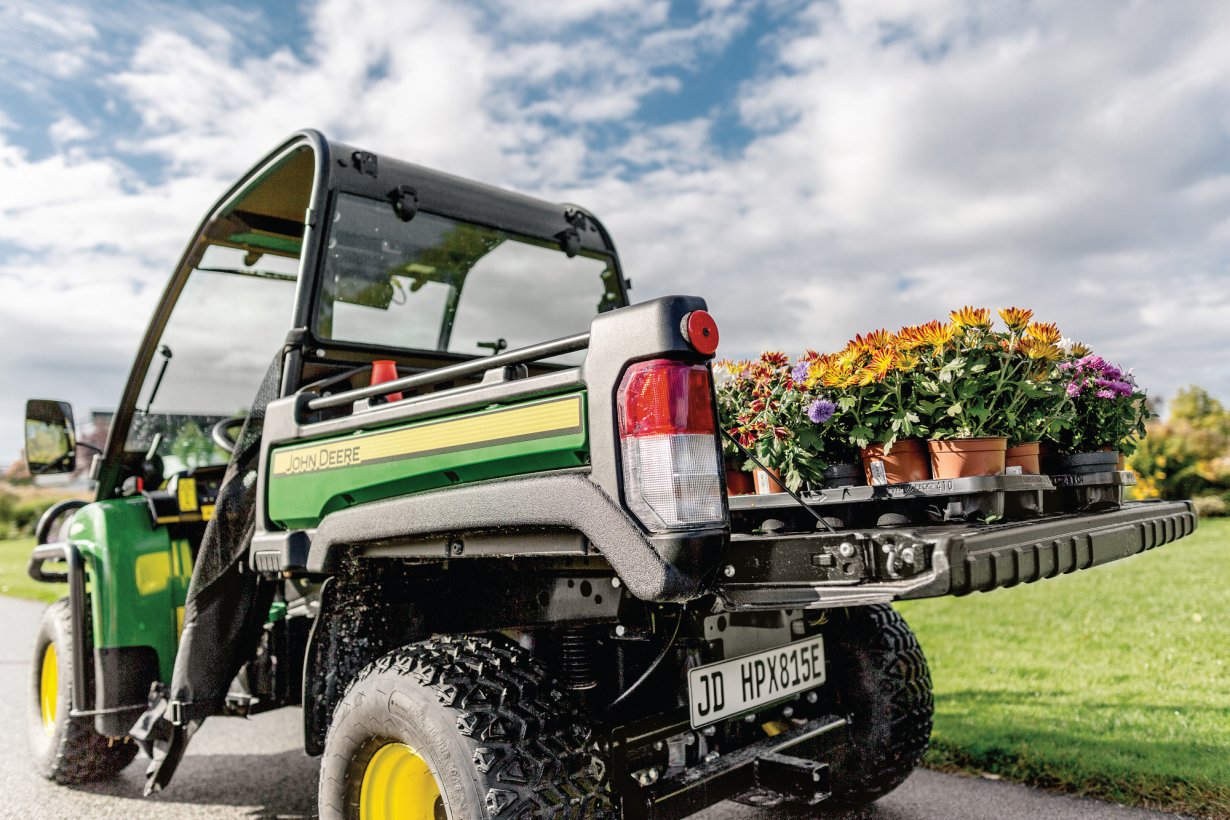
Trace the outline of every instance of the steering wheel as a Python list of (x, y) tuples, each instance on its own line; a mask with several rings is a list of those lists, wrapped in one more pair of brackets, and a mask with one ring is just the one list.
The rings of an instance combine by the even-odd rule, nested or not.
[(233, 454), (237, 444), (236, 435), (246, 420), (245, 416), (235, 416), (223, 420), (214, 425), (211, 431), (211, 437), (215, 445), (229, 454)]

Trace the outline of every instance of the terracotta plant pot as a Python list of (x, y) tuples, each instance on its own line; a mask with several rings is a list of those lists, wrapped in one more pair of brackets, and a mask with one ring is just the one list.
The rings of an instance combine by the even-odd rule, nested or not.
[(928, 441), (933, 476), (938, 479), (950, 479), (1003, 474), (1008, 440), (1004, 437), (981, 437), (979, 438), (935, 440)]
[(785, 488), (780, 482), (780, 473), (775, 470), (765, 470), (758, 468), (753, 472), (755, 491), (756, 494), (762, 494), (785, 493)]
[(1041, 444), (1035, 441), (1015, 445), (1007, 448), (1005, 456), (1005, 472), (1011, 474), (1036, 475), (1041, 472), (1040, 463)]
[(861, 465), (853, 463), (831, 465), (824, 470), (820, 485), (821, 489), (827, 489), (850, 486), (864, 485), (864, 475)]
[(877, 486), (927, 480), (931, 477), (926, 448), (924, 442), (918, 439), (906, 439), (895, 442), (890, 451), (886, 453), (883, 445), (877, 444), (862, 449), (860, 453), (865, 473), (866, 480), (869, 485)]
[(1114, 471), (1118, 466), (1120, 454), (1113, 450), (1102, 450), (1090, 452), (1059, 454), (1054, 460), (1052, 473), (1059, 474), (1084, 475)]
[(738, 469), (733, 463), (728, 461), (725, 466), (725, 476), (728, 495), (747, 495), (756, 493), (752, 474)]

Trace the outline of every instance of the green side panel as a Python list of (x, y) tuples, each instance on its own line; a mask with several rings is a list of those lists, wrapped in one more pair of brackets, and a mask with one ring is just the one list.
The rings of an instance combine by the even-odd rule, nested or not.
[(271, 453), (266, 506), (270, 520), (286, 528), (311, 528), (330, 512), (368, 502), (462, 483), (586, 465), (589, 461), (584, 391), (559, 397), (416, 423), (277, 447)]
[(184, 596), (191, 573), (191, 554), (186, 541), (172, 541), (165, 527), (155, 527), (143, 497), (106, 500), (88, 505), (75, 514), (68, 528), (67, 538), (75, 544), (84, 558), (90, 592), (95, 647), (150, 646), (158, 653), (161, 680), (170, 682), (177, 646)]

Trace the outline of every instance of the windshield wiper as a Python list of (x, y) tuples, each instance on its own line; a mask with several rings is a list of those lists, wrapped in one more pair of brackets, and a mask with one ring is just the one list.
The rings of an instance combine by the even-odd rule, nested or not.
[(168, 345), (163, 344), (158, 347), (158, 352), (163, 358), (159, 371), (143, 412), (144, 415), (148, 416), (153, 402), (156, 396), (173, 354)]
[(209, 267), (197, 267), (196, 271), (210, 272), (224, 274), (247, 276), (258, 278), (292, 282), (297, 281), (297, 276), (293, 275), (268, 271), (256, 270), (248, 270), (237, 268)]

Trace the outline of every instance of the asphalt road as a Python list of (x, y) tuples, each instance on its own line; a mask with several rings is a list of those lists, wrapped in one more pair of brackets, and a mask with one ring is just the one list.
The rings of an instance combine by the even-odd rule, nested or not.
[[(77, 789), (57, 786), (38, 777), (26, 759), (26, 715), (31, 649), (42, 605), (0, 596), (0, 732), (0, 818), (41, 818), (308, 818), (314, 814), (318, 762), (302, 753), (300, 712), (288, 709), (245, 720), (218, 718), (209, 720), (196, 737), (168, 791), (148, 799), (141, 796), (145, 761), (140, 757), (114, 781)], [(1111, 804), (1037, 792), (1024, 787), (974, 778), (958, 777), (919, 770), (899, 789), (856, 817), (872, 820), (983, 820), (1129, 820), (1171, 816), (1120, 807)], [(727, 803), (694, 816), (691, 820), (765, 820), (780, 816), (777, 812)]]

